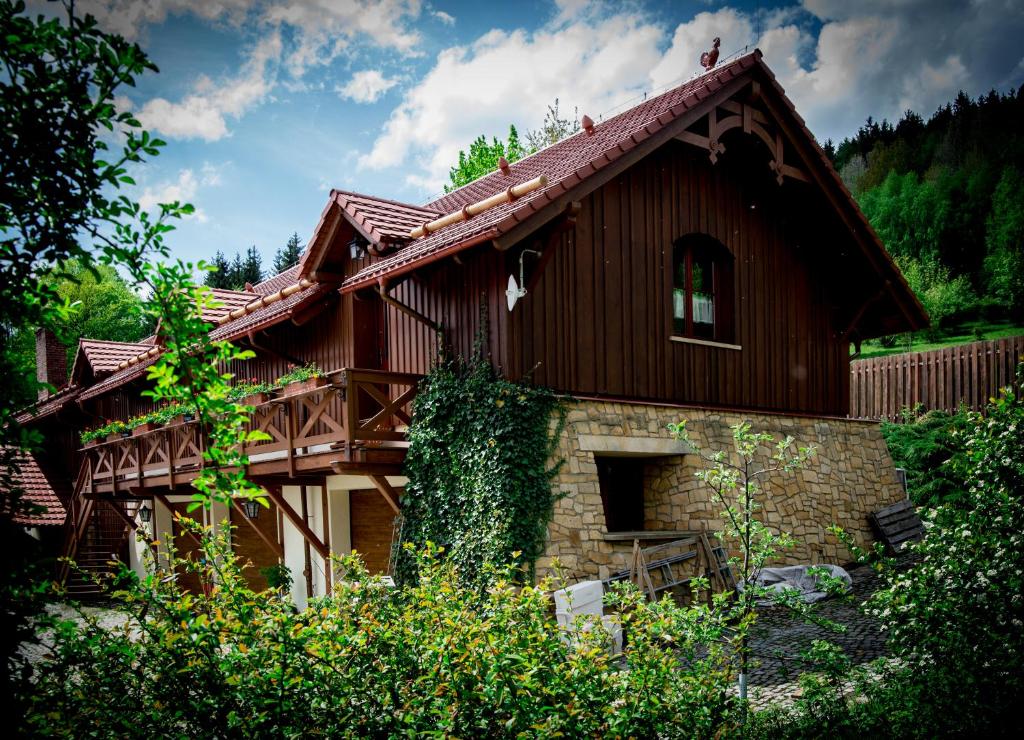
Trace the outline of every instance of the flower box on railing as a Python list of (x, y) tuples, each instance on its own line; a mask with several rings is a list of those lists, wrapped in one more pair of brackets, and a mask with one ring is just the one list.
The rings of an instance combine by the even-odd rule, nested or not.
[(155, 422), (147, 422), (137, 426), (132, 429), (132, 436), (140, 436), (160, 428), (160, 425)]
[(174, 425), (183, 424), (192, 422), (195, 418), (195, 414), (190, 412), (188, 413), (178, 414), (170, 420), (169, 424)]
[(287, 397), (300, 394), (318, 389), (327, 385), (327, 378), (320, 376), (306, 379), (307, 380), (293, 382), (286, 385), (280, 391), (281, 397)]
[(105, 438), (107, 442), (114, 442), (119, 440), (123, 438), (122, 432), (113, 432), (109, 434)]
[(82, 448), (88, 448), (96, 446), (99, 442), (98, 438), (92, 438), (82, 444)]
[(260, 392), (242, 398), (237, 402), (242, 405), (257, 407), (269, 401), (270, 397), (268, 393), (264, 392)]

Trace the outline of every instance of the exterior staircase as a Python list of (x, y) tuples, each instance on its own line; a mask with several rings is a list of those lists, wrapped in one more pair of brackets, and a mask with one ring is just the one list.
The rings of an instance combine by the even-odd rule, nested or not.
[[(78, 600), (94, 599), (103, 595), (103, 587), (95, 580), (116, 573), (120, 563), (127, 562), (129, 536), (133, 528), (128, 522), (133, 521), (141, 501), (99, 500), (84, 495), (85, 482), (81, 474), (76, 482), (65, 524), (66, 533), (61, 562), (58, 566), (58, 583), (63, 585), (69, 597)], [(63, 559), (74, 560), (74, 567)]]

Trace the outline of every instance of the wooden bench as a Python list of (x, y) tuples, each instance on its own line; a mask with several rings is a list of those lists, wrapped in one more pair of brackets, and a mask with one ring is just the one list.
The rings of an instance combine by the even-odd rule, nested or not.
[(908, 543), (918, 541), (924, 537), (924, 526), (913, 505), (908, 498), (869, 515), (869, 520), (879, 539), (893, 554), (900, 553)]

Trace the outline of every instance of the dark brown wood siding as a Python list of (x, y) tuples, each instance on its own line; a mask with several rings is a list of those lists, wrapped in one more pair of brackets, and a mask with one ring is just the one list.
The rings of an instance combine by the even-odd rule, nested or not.
[[(533, 368), (536, 382), (574, 393), (707, 405), (845, 415), (848, 407), (848, 345), (839, 338), (827, 284), (806, 251), (833, 247), (823, 235), (815, 239), (795, 215), (791, 199), (804, 185), (779, 186), (763, 172), (737, 160), (711, 165), (706, 155), (693, 147), (673, 143), (584, 198), (575, 229), (565, 235), (532, 294), (523, 299), (512, 314), (512, 344), (520, 351), (514, 369), (518, 374)], [(678, 238), (691, 233), (707, 234), (725, 245), (734, 257), (734, 304), (735, 342), (741, 350), (671, 341), (672, 245)]]
[[(486, 320), (486, 330), (483, 334), (484, 347), (497, 367), (508, 368), (512, 360), (508, 334), (508, 322), (505, 296), (508, 274), (505, 255), (486, 246), (461, 256), (460, 264), (450, 261), (429, 267), (395, 288), (391, 293), (396, 299), (412, 307), (442, 326), (454, 352), (466, 357), (470, 356), (481, 330), (481, 321)], [(389, 305), (387, 312), (388, 369), (399, 372), (425, 373), (436, 355), (438, 345), (437, 334), (428, 326)]]

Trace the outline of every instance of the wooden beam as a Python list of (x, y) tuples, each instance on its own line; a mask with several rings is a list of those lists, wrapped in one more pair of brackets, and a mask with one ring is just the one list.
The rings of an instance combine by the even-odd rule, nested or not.
[[(272, 549), (279, 559), (283, 559), (284, 554), (283, 549), (280, 543), (270, 539), (246, 513), (243, 508), (235, 497), (231, 497), (231, 504), (242, 516), (246, 522), (250, 525), (260, 538)], [(269, 513), (273, 513), (272, 508)]]
[(304, 537), (317, 551), (326, 560), (329, 556), (329, 551), (327, 547), (311, 529), (298, 513), (288, 504), (281, 493), (273, 488), (266, 488), (267, 494)]
[[(884, 285), (878, 292), (867, 298), (851, 320), (848, 326), (841, 335), (841, 340), (846, 341), (854, 330), (855, 330), (861, 319), (871, 305), (882, 298), (891, 285), (887, 280)], [(859, 345), (857, 350), (859, 353)]]
[(496, 248), (503, 251), (515, 245), (544, 225), (560, 215), (571, 201), (582, 199), (690, 127), (694, 122), (707, 115), (708, 106), (714, 106), (734, 96), (751, 82), (750, 72), (745, 70), (692, 109), (666, 125), (642, 142), (588, 176), (581, 182), (565, 191), (505, 233), (492, 239)]
[(374, 475), (370, 475), (369, 478), (375, 487), (392, 509), (397, 516), (401, 513), (398, 493), (383, 476)]
[[(138, 528), (138, 524), (133, 518), (128, 516), (123, 510), (112, 501), (108, 499), (100, 499), (106, 502), (111, 509), (128, 525), (130, 531), (134, 531)], [(145, 536), (144, 540), (149, 548), (155, 553), (157, 548), (152, 538)]]
[[(874, 270), (883, 275), (896, 273), (902, 281), (902, 276), (891, 260), (885, 256), (884, 247), (880, 250), (881, 254), (874, 254), (871, 249), (881, 244), (880, 240), (857, 206), (851, 203), (851, 197), (843, 191), (838, 177), (823, 171), (825, 166), (815, 166), (815, 160), (821, 157), (820, 149), (815, 150), (816, 145), (794, 135), (792, 126), (783, 118), (783, 110), (768, 96), (762, 96), (762, 101), (779, 125), (787, 134), (805, 163), (810, 163), (809, 170), (815, 184), (820, 188), (836, 210), (841, 220), (852, 234), (854, 240)], [(913, 330), (922, 328), (906, 300), (893, 286), (888, 292)], [(874, 242), (870, 247), (866, 240)], [(918, 302), (912, 296), (911, 303)], [(913, 295), (908, 286), (908, 292)]]
[[(177, 521), (183, 517), (176, 511), (171, 503), (164, 494), (154, 492), (153, 497), (166, 507), (171, 514), (172, 520)], [(182, 528), (182, 532), (188, 536), (198, 547), (202, 547), (202, 542), (189, 530)], [(172, 531), (170, 536), (174, 537), (174, 532)]]

